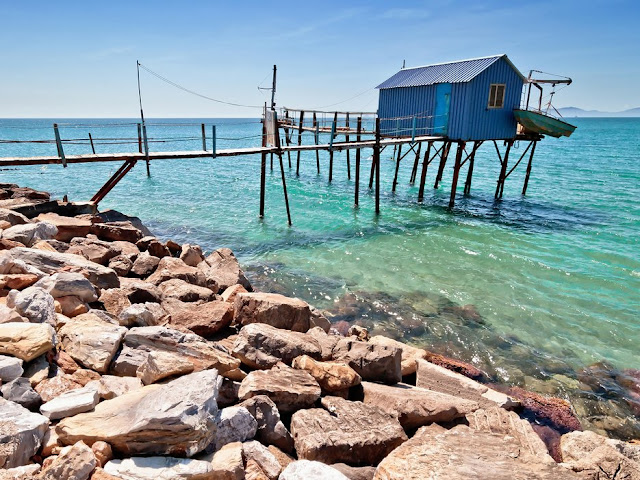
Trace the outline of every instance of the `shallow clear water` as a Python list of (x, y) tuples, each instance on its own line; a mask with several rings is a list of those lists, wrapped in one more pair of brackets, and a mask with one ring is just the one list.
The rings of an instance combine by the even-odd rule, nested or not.
[[(327, 182), (328, 153), (321, 153), (321, 174), (317, 176), (315, 153), (303, 153), (300, 176), (285, 163), (293, 226), (287, 227), (278, 163), (267, 175), (267, 218), (258, 219), (259, 156), (152, 162), (150, 179), (141, 163), (105, 198), (100, 208), (113, 208), (141, 218), (157, 235), (200, 244), (208, 250), (227, 245), (237, 253), (256, 286), (301, 297), (333, 314), (333, 321), (361, 322), (373, 330), (470, 361), (503, 381), (571, 398), (577, 410), (590, 426), (624, 436), (639, 436), (640, 381), (624, 369), (640, 369), (638, 312), (640, 304), (640, 119), (574, 119), (579, 128), (570, 139), (546, 139), (538, 144), (527, 196), (521, 196), (525, 162), (508, 178), (502, 202), (492, 198), (500, 166), (492, 145), (483, 145), (476, 158), (471, 196), (463, 197), (464, 167), (455, 211), (447, 211), (452, 170), (448, 164), (441, 187), (434, 191), (435, 163), (429, 170), (424, 204), (416, 204), (418, 187), (407, 184), (414, 157), (409, 154), (401, 164), (398, 192), (390, 193), (394, 167), (391, 148), (383, 153), (381, 215), (376, 219), (368, 184), (371, 150), (363, 151), (360, 209), (353, 208), (354, 180), (347, 180), (345, 153), (336, 154), (333, 184)], [(0, 170), (0, 182), (13, 182), (83, 201), (91, 197), (119, 164), (85, 164)], [(218, 148), (249, 146), (259, 142), (260, 126), (257, 120), (228, 119), (214, 121), (218, 126)], [(63, 138), (137, 137), (135, 125), (117, 126), (122, 120), (85, 120), (89, 127), (61, 129)], [(54, 138), (50, 120), (0, 120), (0, 139)], [(196, 122), (200, 120), (152, 121), (149, 137), (199, 137), (199, 126), (173, 126), (175, 122)], [(55, 154), (54, 144), (0, 144), (0, 156)], [(153, 150), (180, 150), (202, 148), (199, 139), (150, 145)], [(138, 145), (97, 145), (97, 151), (136, 150)], [(66, 153), (88, 153), (89, 145), (65, 146)], [(527, 145), (522, 144), (511, 153), (512, 164)], [(619, 380), (628, 373), (632, 383)], [(603, 361), (597, 369), (582, 370)]]

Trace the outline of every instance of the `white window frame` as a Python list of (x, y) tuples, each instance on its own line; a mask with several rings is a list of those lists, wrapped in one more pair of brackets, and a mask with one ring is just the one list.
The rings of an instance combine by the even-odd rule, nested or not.
[[(502, 83), (491, 83), (489, 91), (489, 95), (487, 107), (489, 109), (500, 109), (504, 108), (504, 103), (506, 92), (506, 84)], [(499, 87), (502, 87), (502, 96), (501, 101), (498, 105), (496, 96), (498, 91), (499, 91)], [(495, 91), (493, 90), (495, 86)]]

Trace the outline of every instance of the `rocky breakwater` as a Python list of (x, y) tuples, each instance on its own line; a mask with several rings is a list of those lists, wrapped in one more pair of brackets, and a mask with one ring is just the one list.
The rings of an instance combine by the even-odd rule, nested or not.
[(427, 351), (380, 336), (371, 338), (361, 326), (339, 334), (322, 314), (301, 300), (253, 290), (230, 249), (220, 249), (206, 256), (198, 246), (158, 240), (129, 221), (110, 222), (98, 217), (66, 217), (48, 213), (32, 219), (11, 210), (0, 210), (0, 380), (0, 479), (275, 479), (542, 478), (640, 478), (640, 447), (636, 444), (609, 440), (591, 432), (570, 431), (561, 437), (554, 460), (530, 423), (521, 417), (522, 402), (432, 361)]

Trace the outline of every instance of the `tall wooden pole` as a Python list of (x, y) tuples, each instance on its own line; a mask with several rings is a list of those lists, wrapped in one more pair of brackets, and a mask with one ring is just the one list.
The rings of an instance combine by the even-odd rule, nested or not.
[(434, 189), (437, 189), (442, 178), (444, 169), (448, 156), (451, 145), (451, 142), (446, 142), (441, 153), (441, 157), (438, 171), (434, 185)]
[(529, 179), (532, 167), (532, 162), (534, 155), (535, 150), (537, 143), (537, 141), (533, 141), (533, 144), (528, 163), (526, 171), (526, 174), (523, 188), (522, 193), (522, 195), (526, 195)]
[(142, 131), (144, 138), (145, 147), (146, 163), (147, 176), (150, 177), (150, 165), (149, 156), (148, 141), (146, 132), (146, 128), (143, 110), (141, 95), (140, 72), (140, 64), (137, 60), (137, 82), (139, 98), (139, 102), (141, 118), (142, 126)]
[(375, 212), (378, 216), (380, 212), (380, 120), (377, 116), (376, 121), (376, 131), (374, 148), (373, 159), (376, 166), (375, 181), (376, 185), (375, 190)]
[[(350, 151), (348, 148), (346, 151), (347, 169), (348, 177), (349, 181), (351, 178), (351, 174), (350, 155)], [(349, 120), (350, 120), (349, 114), (347, 111), (345, 122), (345, 126), (348, 132), (350, 124)], [(349, 143), (349, 135), (347, 132), (345, 136), (345, 141)]]
[(397, 180), (401, 158), (402, 145), (401, 143), (398, 147), (397, 158), (395, 168), (395, 172), (392, 187), (392, 192), (396, 193), (395, 192), (396, 190)]
[(430, 159), (430, 153), (433, 142), (429, 141), (427, 145), (427, 150), (424, 156), (421, 174), (420, 184), (418, 198), (418, 202), (422, 202), (424, 197), (424, 191), (427, 172), (428, 167)]
[(468, 169), (466, 181), (465, 180), (464, 194), (467, 195), (470, 193), (472, 178), (474, 166), (475, 156), (476, 152), (479, 147), (481, 142), (477, 141), (474, 144), (469, 160), (469, 164)]
[(511, 148), (513, 144), (513, 140), (509, 140), (507, 144), (507, 148), (504, 157), (502, 161), (502, 166), (497, 184), (495, 195), (494, 195), (496, 199), (502, 198), (502, 196), (508, 163), (508, 159)]
[(421, 148), (422, 142), (419, 142), (417, 148), (413, 167), (412, 172), (410, 178), (410, 183), (412, 186), (415, 182), (420, 158)]
[[(298, 141), (298, 146), (301, 146), (302, 142), (302, 137), (304, 121), (304, 111), (301, 111), (300, 114), (299, 124)], [(299, 149), (297, 153), (296, 173), (297, 177), (299, 175), (301, 152)]]
[[(355, 176), (355, 206), (358, 207), (359, 203), (359, 194), (360, 172), (360, 156), (361, 154), (359, 146), (356, 150), (356, 164), (355, 169), (356, 167)], [(360, 115), (357, 119), (357, 142), (361, 142), (361, 132), (362, 118)]]
[(329, 151), (329, 177), (328, 179), (330, 184), (332, 182), (333, 170), (333, 162), (334, 156), (333, 147), (332, 147), (337, 128), (337, 121), (338, 113), (335, 111), (332, 125), (331, 136), (329, 143), (330, 144)]
[[(260, 189), (260, 212), (259, 214), (260, 218), (264, 218), (265, 208), (265, 201), (266, 179), (266, 153), (263, 151), (261, 154), (261, 166)], [(262, 123), (262, 146), (265, 147), (267, 142), (266, 141), (266, 107), (265, 109), (265, 116)]]
[(451, 188), (451, 192), (449, 204), (449, 208), (452, 209), (455, 204), (455, 197), (457, 186), (458, 179), (462, 156), (464, 150), (465, 142), (459, 142), (456, 154), (453, 176)]
[[(314, 110), (313, 115), (313, 128), (315, 129), (314, 136), (315, 144), (318, 145), (319, 141), (319, 129), (318, 125), (316, 112)], [(318, 176), (320, 173), (320, 164), (319, 149), (316, 149), (315, 154), (316, 152), (317, 171)]]

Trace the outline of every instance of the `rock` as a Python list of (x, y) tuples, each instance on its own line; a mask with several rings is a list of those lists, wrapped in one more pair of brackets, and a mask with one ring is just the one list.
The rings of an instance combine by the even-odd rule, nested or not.
[(118, 288), (110, 289), (103, 290), (99, 298), (100, 302), (103, 304), (106, 311), (115, 316), (119, 316), (122, 311), (131, 305), (131, 303), (125, 291)]
[(58, 455), (63, 447), (59, 442), (58, 436), (55, 432), (55, 426), (50, 425), (44, 435), (41, 444), (41, 448), (40, 455), (43, 457), (48, 457), (52, 455)]
[(275, 403), (280, 411), (291, 412), (312, 406), (320, 396), (321, 390), (315, 379), (307, 371), (298, 370), (282, 365), (268, 370), (251, 372), (241, 383), (239, 394), (240, 400), (246, 400), (257, 395), (266, 395)]
[(32, 480), (36, 474), (40, 471), (40, 464), (31, 464), (29, 465), (1, 470), (0, 471), (0, 480)]
[(152, 284), (141, 280), (128, 278), (121, 278), (121, 289), (126, 295), (129, 300), (132, 304), (139, 303), (154, 302), (159, 304), (162, 300), (162, 293), (158, 286)]
[(397, 348), (384, 345), (379, 345), (358, 341), (351, 338), (344, 338), (339, 340), (333, 350), (332, 354), (334, 360), (345, 362), (359, 374), (363, 380), (379, 381), (392, 384), (402, 381), (401, 364), (401, 350)]
[(123, 345), (120, 351), (116, 355), (112, 362), (110, 369), (110, 373), (117, 376), (121, 376), (136, 377), (138, 368), (145, 362), (150, 350), (145, 350), (132, 348), (126, 345)]
[(85, 272), (89, 281), (95, 286), (101, 289), (115, 288), (119, 287), (119, 283), (118, 276), (113, 270), (85, 259), (77, 255), (24, 248), (14, 248), (9, 252), (13, 259), (19, 259), (47, 274), (53, 274), (66, 267), (71, 268), (78, 268)]
[(204, 274), (197, 268), (188, 266), (181, 259), (170, 257), (165, 257), (160, 260), (154, 273), (148, 277), (147, 281), (156, 285), (160, 285), (162, 283), (172, 279), (181, 279), (188, 283), (201, 286), (206, 286), (206, 280)]
[(170, 239), (166, 241), (166, 245), (169, 250), (170, 251), (172, 256), (174, 256), (178, 257), (182, 250), (182, 246), (178, 243), (173, 240)]
[(96, 467), (91, 477), (91, 480), (122, 480), (122, 477), (117, 477), (113, 475), (108, 474), (104, 469), (100, 467)]
[(109, 461), (113, 459), (113, 452), (110, 445), (108, 443), (101, 441), (96, 441), (91, 447), (96, 459), (98, 466), (103, 467)]
[(426, 358), (427, 352), (423, 349), (417, 348), (389, 338), (379, 335), (375, 335), (368, 342), (378, 345), (383, 345), (398, 348), (401, 350), (401, 358), (402, 374), (403, 376), (410, 375), (416, 372), (417, 366), (416, 360)]
[(126, 241), (114, 241), (110, 243), (111, 247), (117, 252), (117, 256), (126, 258), (132, 262), (136, 260), (138, 256), (141, 253), (137, 246), (134, 243)]
[(222, 409), (219, 413), (217, 421), (217, 431), (214, 444), (212, 446), (214, 450), (219, 450), (225, 445), (234, 442), (242, 442), (253, 439), (256, 434), (258, 425), (255, 419), (247, 409), (241, 406), (233, 406)]
[(23, 363), (20, 359), (3, 355), (0, 355), (0, 384), (6, 383), (10, 382), (15, 379), (21, 377), (24, 372), (23, 367)]
[(301, 410), (293, 414), (291, 421), (291, 431), (299, 459), (315, 460), (330, 464), (340, 462), (352, 465), (375, 465), (408, 438), (398, 420), (392, 417), (375, 407), (358, 402), (352, 402), (336, 397), (323, 397), (321, 403), (324, 408)]
[(221, 297), (222, 300), (233, 304), (238, 293), (247, 293), (247, 291), (241, 284), (237, 284), (228, 287), (222, 292)]
[(157, 240), (152, 240), (147, 246), (147, 250), (150, 255), (160, 258), (171, 256), (171, 253), (167, 247)]
[(510, 479), (532, 479), (561, 480), (578, 479), (573, 473), (559, 466), (547, 455), (542, 458), (524, 448), (515, 438), (483, 431), (478, 431), (463, 425), (459, 425), (447, 430), (435, 424), (428, 427), (421, 427), (415, 435), (379, 463), (373, 480), (444, 478), (453, 480), (473, 478)]
[(81, 369), (76, 370), (73, 374), (69, 375), (71, 379), (79, 384), (84, 387), (88, 383), (95, 380), (99, 380), (101, 378), (100, 374), (92, 370), (86, 369)]
[(3, 304), (0, 304), (0, 324), (7, 323), (25, 323), (30, 320), (22, 316), (12, 308), (10, 308)]
[(98, 298), (96, 291), (90, 281), (85, 278), (82, 274), (70, 272), (61, 272), (43, 278), (37, 282), (35, 286), (46, 290), (53, 298), (57, 298), (69, 296), (74, 296), (79, 298), (83, 301), (89, 303), (96, 301)]
[(310, 329), (311, 308), (307, 303), (299, 299), (286, 297), (282, 295), (270, 293), (238, 293), (234, 302), (235, 311), (234, 321), (242, 326), (253, 323), (262, 323), (286, 330), (305, 332)]
[(238, 394), (240, 383), (223, 377), (223, 380), (219, 390), (219, 394), (217, 400), (219, 407), (225, 407), (235, 405), (238, 401)]
[(81, 256), (90, 261), (106, 266), (112, 258), (116, 257), (118, 253), (112, 246), (110, 243), (92, 238), (77, 237), (71, 240), (70, 248), (67, 251), (67, 253)]
[(175, 298), (184, 302), (209, 301), (213, 300), (215, 297), (215, 293), (208, 288), (190, 284), (181, 279), (175, 278), (162, 283), (159, 285), (163, 298)]
[(28, 378), (21, 377), (2, 385), (1, 390), (3, 398), (18, 404), (30, 410), (37, 410), (42, 401), (37, 392), (32, 388)]
[(60, 370), (67, 374), (71, 374), (81, 368), (73, 358), (67, 353), (63, 350), (58, 350), (53, 358), (54, 363), (57, 365)]
[(37, 282), (39, 278), (37, 275), (31, 274), (7, 274), (3, 275), (0, 275), (0, 288), (14, 289), (21, 290), (31, 286)]
[(66, 253), (70, 246), (68, 243), (59, 241), (54, 239), (49, 239), (51, 240), (46, 240), (40, 241), (34, 244), (31, 248), (36, 249), (53, 252)]
[(32, 223), (16, 225), (2, 231), (2, 238), (13, 241), (19, 242), (28, 247), (30, 247), (39, 241), (54, 238), (57, 233), (57, 228), (52, 224), (44, 222), (39, 222), (37, 223)]
[(285, 468), (294, 461), (294, 458), (281, 450), (277, 447), (273, 445), (269, 445), (267, 448), (277, 460), (283, 470)]
[(213, 335), (222, 329), (230, 325), (233, 319), (233, 306), (227, 302), (217, 301), (213, 301), (197, 305), (191, 305), (187, 306), (176, 313), (172, 313), (169, 322), (169, 324), (187, 328), (195, 333), (204, 337), (208, 337)]
[(210, 462), (212, 469), (212, 479), (221, 480), (245, 480), (244, 465), (242, 455), (242, 444), (238, 442), (234, 442), (225, 445), (212, 456)]
[(334, 468), (321, 462), (305, 460), (299, 460), (292, 463), (284, 469), (279, 478), (279, 480), (349, 480), (349, 478)]
[(136, 242), (136, 246), (141, 250), (139, 251), (145, 251), (147, 250), (150, 243), (156, 239), (155, 237), (150, 235), (147, 235), (142, 238)]
[(488, 381), (489, 379), (487, 374), (474, 366), (468, 363), (446, 357), (442, 355), (427, 351), (427, 355), (426, 360), (432, 363), (461, 374), (476, 381)]
[(187, 458), (163, 457), (155, 456), (157, 457), (137, 457), (118, 460), (112, 460), (105, 465), (104, 470), (107, 473), (126, 480), (158, 480), (162, 479), (181, 480), (205, 480), (214, 479), (212, 466), (209, 462)]
[(191, 373), (194, 369), (194, 365), (189, 361), (185, 359), (180, 355), (166, 351), (151, 351), (147, 356), (145, 360), (136, 372), (136, 376), (141, 380), (143, 384), (148, 385), (171, 376), (180, 375)]
[(256, 438), (262, 443), (266, 445), (274, 445), (286, 452), (293, 452), (293, 440), (285, 425), (283, 424), (276, 404), (267, 395), (257, 395), (242, 402), (239, 406), (246, 408), (257, 421), (257, 429)]
[(61, 313), (65, 316), (71, 318), (87, 313), (89, 310), (89, 306), (79, 298), (74, 296), (67, 296), (63, 297), (56, 298), (55, 302), (56, 310), (60, 309)]
[[(10, 250), (14, 248), (21, 247), (25, 247), (22, 243), (2, 238), (0, 238), (0, 250)], [(44, 243), (42, 242), (38, 242), (31, 248), (37, 248), (37, 245)]]
[(368, 330), (366, 328), (359, 325), (351, 325), (348, 330), (347, 336), (351, 337), (355, 337), (355, 339), (361, 341), (365, 342), (369, 341), (370, 337)]
[(337, 343), (342, 337), (340, 335), (328, 334), (320, 327), (314, 327), (306, 332), (318, 342), (321, 347), (321, 360), (325, 361), (332, 359), (332, 355), (333, 349)]
[(204, 272), (208, 283), (215, 283), (221, 292), (234, 284), (241, 284), (246, 290), (251, 291), (251, 286), (244, 274), (236, 258), (231, 250), (227, 248), (221, 248), (212, 253), (202, 262), (198, 264), (198, 268)]
[(0, 325), (0, 354), (6, 354), (14, 356), (28, 362), (45, 353), (52, 349), (55, 343), (55, 331), (51, 325), (44, 323), (5, 323)]
[(193, 267), (197, 267), (197, 265), (205, 260), (202, 251), (201, 247), (197, 245), (184, 244), (181, 248), (180, 259), (186, 264)]
[(376, 468), (372, 467), (353, 467), (342, 463), (332, 464), (331, 467), (337, 470), (350, 480), (372, 480), (374, 476)]
[(99, 398), (98, 390), (88, 387), (71, 390), (60, 395), (48, 402), (44, 404), (40, 407), (40, 412), (45, 416), (51, 420), (56, 420), (92, 410), (98, 404)]
[(261, 469), (259, 464), (255, 460), (251, 458), (247, 458), (245, 462), (245, 480), (271, 480), (269, 476)]
[[(99, 439), (110, 444), (114, 450), (126, 455), (192, 455), (204, 449), (215, 437), (215, 431), (217, 408), (218, 375), (216, 370), (208, 370), (183, 376), (163, 385), (150, 385), (96, 405), (95, 412), (85, 413), (63, 419), (58, 425), (56, 430), (62, 442), (71, 443), (81, 440), (91, 444)], [(113, 473), (106, 465), (105, 470), (109, 473)]]
[(47, 378), (36, 385), (35, 390), (40, 396), (43, 402), (48, 402), (60, 395), (68, 391), (81, 388), (83, 386), (71, 378), (71, 376), (59, 373), (59, 374), (52, 378)]
[(206, 369), (215, 368), (223, 375), (229, 375), (240, 367), (240, 361), (219, 349), (212, 343), (206, 341), (196, 334), (188, 334), (165, 327), (155, 326), (153, 327), (138, 327), (130, 329), (125, 336), (124, 345), (132, 349), (141, 351), (147, 354), (152, 351), (166, 351), (178, 354), (193, 364), (195, 371)]
[[(316, 358), (321, 358), (321, 348), (317, 341), (311, 336), (303, 333), (279, 329), (267, 324), (248, 324), (242, 328), (234, 343), (233, 354), (241, 360), (244, 364), (256, 369), (268, 369), (281, 361), (289, 366), (297, 356), (306, 355)], [(225, 306), (225, 302), (220, 302)]]
[(34, 413), (19, 405), (10, 401), (0, 398), (0, 468), (12, 468), (27, 465), (30, 459), (39, 449), (44, 435), (49, 424), (49, 420), (44, 416)]
[(120, 276), (124, 276), (128, 275), (131, 270), (133, 266), (133, 261), (129, 258), (123, 255), (117, 255), (109, 260), (108, 267), (112, 269)]
[(152, 256), (147, 252), (141, 252), (138, 256), (134, 262), (130, 272), (131, 273), (139, 277), (146, 277), (152, 274), (156, 269), (160, 261), (159, 257)]
[(581, 431), (582, 427), (569, 402), (563, 399), (552, 397), (548, 397), (516, 387), (512, 387), (508, 390), (508, 394), (521, 402), (524, 409), (523, 415), (534, 418), (539, 422), (550, 426), (562, 434), (574, 431)]
[(322, 389), (327, 392), (336, 392), (344, 390), (360, 384), (362, 378), (352, 368), (343, 363), (337, 363), (317, 361), (306, 355), (295, 358), (292, 364), (293, 368), (305, 370), (309, 372), (316, 380)]
[(276, 480), (282, 469), (279, 462), (271, 452), (267, 448), (257, 441), (250, 441), (242, 444), (243, 454), (243, 458), (246, 464), (250, 460), (254, 461), (267, 478), (271, 480)]
[(135, 377), (121, 377), (109, 375), (104, 375), (98, 380), (93, 380), (86, 384), (87, 389), (88, 388), (96, 389), (101, 399), (112, 399), (129, 392), (140, 389), (143, 385), (140, 379)]
[(123, 241), (135, 243), (143, 237), (143, 233), (129, 221), (123, 221), (117, 222), (94, 223), (90, 231), (102, 240), (113, 242), (114, 241)]
[(470, 400), (477, 403), (484, 408), (489, 408), (497, 405), (503, 408), (512, 409), (517, 407), (521, 404), (516, 400), (503, 393), (499, 392), (477, 382), (463, 375), (435, 364), (433, 364), (425, 360), (420, 359), (416, 361), (417, 367), (416, 386)]
[(561, 437), (560, 446), (563, 460), (565, 465), (587, 478), (609, 478), (640, 479), (640, 446), (608, 438), (589, 431), (579, 432), (569, 432)]
[(101, 373), (106, 373), (112, 360), (119, 348), (127, 329), (99, 320), (88, 313), (74, 318), (59, 330), (60, 341), (65, 351), (76, 361), (81, 365)]
[(68, 449), (63, 449), (62, 453), (49, 464), (43, 468), (36, 478), (38, 480), (56, 480), (60, 479), (73, 480), (87, 480), (96, 466), (97, 462), (92, 450), (87, 445), (82, 442), (78, 442)]
[(128, 327), (139, 326), (152, 326), (159, 325), (165, 322), (167, 315), (165, 310), (160, 304), (151, 302), (139, 303), (131, 305), (122, 310), (118, 316), (118, 321), (120, 325)]
[(90, 231), (92, 224), (90, 220), (73, 217), (65, 217), (51, 212), (49, 213), (42, 213), (36, 217), (36, 221), (46, 222), (56, 226), (57, 232), (54, 237), (57, 240), (67, 242), (76, 237), (85, 237)]
[(12, 225), (28, 224), (30, 221), (27, 217), (20, 213), (10, 209), (0, 208), (0, 220), (6, 221)]
[(32, 286), (17, 293), (8, 306), (15, 308), (16, 312), (22, 316), (28, 318), (31, 323), (47, 323), (55, 326), (55, 309), (53, 297), (45, 290), (36, 286)]

